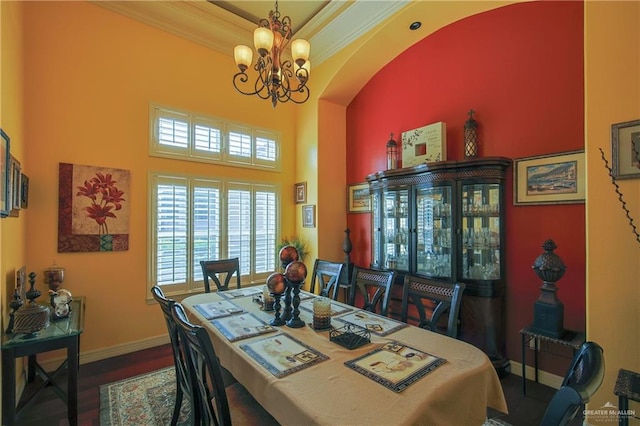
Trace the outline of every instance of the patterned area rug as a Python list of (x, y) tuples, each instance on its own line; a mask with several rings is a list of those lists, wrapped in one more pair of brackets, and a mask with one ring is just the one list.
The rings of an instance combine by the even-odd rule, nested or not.
[[(160, 426), (169, 425), (173, 412), (176, 388), (174, 366), (149, 373), (100, 386), (100, 426)], [(189, 417), (190, 408), (188, 400), (184, 399), (178, 424), (187, 426)]]

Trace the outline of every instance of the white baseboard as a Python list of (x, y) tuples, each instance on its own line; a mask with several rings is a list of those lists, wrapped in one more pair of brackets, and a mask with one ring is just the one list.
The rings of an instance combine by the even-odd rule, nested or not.
[[(563, 381), (564, 377), (553, 374), (542, 370), (538, 370), (538, 381), (542, 384), (551, 387), (555, 389), (559, 389)], [(522, 364), (515, 361), (511, 360), (511, 373), (516, 375), (522, 377)], [(535, 376), (535, 368), (528, 365), (527, 364), (525, 373), (527, 378), (530, 380), (534, 380)]]
[[(166, 344), (170, 342), (168, 335), (163, 335), (150, 338), (92, 351), (82, 352), (82, 338), (81, 343), (80, 365), (134, 352)], [(63, 362), (66, 357), (66, 353), (63, 357), (53, 358), (39, 362), (43, 369), (48, 372), (53, 371)]]

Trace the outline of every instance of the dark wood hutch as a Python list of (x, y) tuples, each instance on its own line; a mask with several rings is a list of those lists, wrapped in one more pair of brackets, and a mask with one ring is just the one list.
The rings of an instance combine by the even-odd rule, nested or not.
[(512, 163), (511, 159), (502, 157), (490, 157), (466, 160), (429, 163), (407, 168), (382, 171), (367, 176), (372, 196), (372, 246), (371, 269), (393, 269), (398, 273), (391, 298), (390, 315), (399, 318), (404, 275), (411, 274), (449, 282), (462, 282), (466, 285), (461, 308), (460, 338), (482, 349), (489, 357), (500, 374), (507, 373), (510, 367), (505, 355), (505, 294), (506, 290), (505, 203), (505, 182), (507, 170)]

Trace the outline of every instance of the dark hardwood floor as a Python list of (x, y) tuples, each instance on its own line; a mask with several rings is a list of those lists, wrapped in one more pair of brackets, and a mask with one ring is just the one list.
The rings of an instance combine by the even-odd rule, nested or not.
[[(83, 426), (98, 426), (100, 409), (99, 390), (101, 385), (148, 372), (172, 365), (172, 353), (169, 344), (87, 364), (81, 365), (79, 375), (79, 424)], [(507, 415), (491, 412), (491, 416), (499, 416), (499, 419), (516, 426), (539, 425), (548, 403), (556, 390), (530, 381), (527, 386), (527, 396), (523, 398), (521, 377), (511, 374), (501, 380), (510, 413)], [(45, 388), (20, 415), (17, 424), (21, 426), (68, 426), (65, 405), (50, 388)], [(571, 425), (582, 425), (582, 418), (579, 414)], [(62, 377), (61, 383), (65, 383), (66, 378)]]

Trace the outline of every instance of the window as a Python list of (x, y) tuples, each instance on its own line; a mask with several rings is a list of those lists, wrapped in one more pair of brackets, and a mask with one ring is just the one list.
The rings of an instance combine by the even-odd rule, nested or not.
[(275, 132), (254, 128), (218, 119), (205, 117), (152, 104), (150, 108), (151, 125), (149, 155), (161, 157), (203, 162), (219, 163), (245, 167), (279, 170), (279, 135)]
[(152, 191), (150, 227), (149, 233), (150, 237), (150, 285), (160, 285), (167, 293), (185, 293), (201, 290), (204, 284), (199, 261), (236, 257), (240, 260), (241, 281), (245, 284), (265, 280), (276, 268), (276, 245), (279, 191), (276, 186), (258, 183), (205, 179), (181, 176), (172, 176), (153, 173), (150, 177)]

